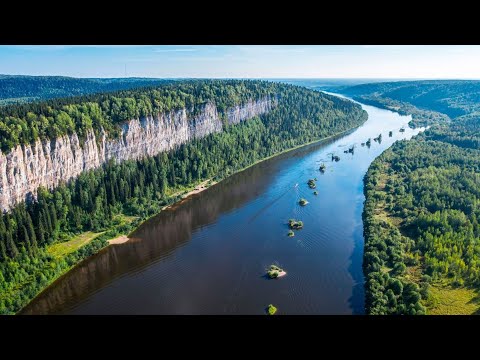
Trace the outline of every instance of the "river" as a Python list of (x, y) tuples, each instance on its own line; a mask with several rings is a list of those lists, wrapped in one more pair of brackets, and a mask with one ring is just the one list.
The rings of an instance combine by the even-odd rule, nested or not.
[[(363, 125), (348, 134), (294, 150), (258, 164), (223, 181), (150, 219), (137, 229), (128, 243), (110, 246), (85, 261), (57, 281), (24, 309), (22, 314), (264, 314), (266, 306), (271, 303), (278, 308), (278, 314), (364, 314), (364, 279), (362, 271), (363, 229), (361, 216), (363, 207), (363, 177), (372, 161), (396, 140), (409, 138), (421, 130), (407, 128), (411, 117), (370, 106), (362, 105), (370, 117)], [(276, 263), (288, 273), (285, 277), (274, 280), (265, 278), (265, 269)], [(287, 236), (289, 218), (302, 220), (305, 226), (292, 237)], [(317, 178), (317, 197), (307, 185), (310, 178)], [(310, 203), (303, 208), (297, 204), (300, 198), (306, 198)], [(331, 152), (341, 157), (339, 162), (331, 162)], [(327, 170), (322, 174), (318, 168), (323, 161)], [(360, 145), (371, 137), (371, 147)], [(343, 151), (355, 145), (353, 154)], [(381, 143), (372, 140), (381, 133)]]

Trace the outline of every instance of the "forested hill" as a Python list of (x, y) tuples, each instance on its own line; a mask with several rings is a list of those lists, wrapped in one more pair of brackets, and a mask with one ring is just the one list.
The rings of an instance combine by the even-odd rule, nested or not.
[(480, 314), (479, 302), (480, 286), (480, 139), (479, 93), (480, 81), (422, 81), (415, 82), (376, 84), (351, 88), (359, 94), (372, 94), (385, 103), (394, 98), (404, 101), (405, 106), (421, 106), (427, 110), (444, 111), (453, 120), (442, 124), (433, 124), (429, 130), (409, 141), (397, 142), (372, 163), (365, 178), (366, 201), (364, 211), (365, 246), (364, 259), (364, 270), (366, 277), (366, 311), (371, 314)]
[[(89, 129), (94, 129), (97, 136), (104, 130), (112, 137), (119, 135), (121, 123), (129, 120), (171, 111), (185, 109), (190, 112), (198, 111), (202, 106), (209, 102), (214, 104), (220, 113), (224, 113), (228, 108), (245, 103), (249, 100), (259, 99), (266, 96), (270, 96), (288, 89), (286, 85), (262, 81), (218, 80), (192, 80), (154, 87), (135, 89), (65, 98), (55, 99), (40, 102), (11, 105), (0, 107), (0, 149), (6, 153), (18, 144), (31, 144), (37, 140), (54, 139), (63, 135), (77, 133), (82, 139)], [(321, 95), (314, 96), (326, 98)]]
[[(126, 120), (146, 114), (184, 108), (194, 115), (188, 118), (180, 111), (183, 134), (198, 125), (213, 124), (207, 132), (178, 143), (167, 151), (161, 151), (152, 156), (118, 162), (108, 161), (95, 169), (81, 172), (79, 176), (52, 189), (40, 188), (35, 200), (20, 203), (0, 216), (0, 314), (14, 314), (56, 278), (83, 259), (107, 245), (106, 240), (121, 234), (127, 234), (140, 221), (158, 212), (166, 205), (180, 199), (183, 193), (206, 181), (218, 181), (258, 161), (288, 149), (349, 130), (362, 124), (367, 118), (366, 111), (353, 102), (297, 86), (261, 81), (185, 81), (184, 82), (159, 88), (126, 91), (3, 108), (3, 130), (13, 131), (4, 144), (7, 148), (16, 143), (28, 143), (35, 139), (101, 126), (113, 129)], [(164, 138), (154, 129), (166, 129), (160, 126), (147, 128), (147, 133), (168, 143), (180, 137)], [(175, 124), (172, 116), (159, 119), (175, 130), (179, 124)], [(205, 102), (214, 102), (207, 114), (204, 110), (195, 118), (198, 105), (205, 110)], [(36, 147), (39, 151), (55, 142), (47, 141)], [(6, 178), (7, 182), (16, 176), (13, 169)], [(45, 158), (48, 162), (54, 157), (50, 150)], [(72, 146), (61, 146), (54, 149), (67, 150)], [(28, 173), (30, 166), (25, 166), (21, 175)], [(18, 146), (21, 153), (30, 146)], [(149, 148), (152, 141), (146, 141), (144, 149)], [(50, 185), (52, 177), (50, 171), (47, 175)], [(5, 196), (5, 189), (0, 189), (0, 196)], [(33, 131), (17, 131), (18, 127)], [(68, 168), (60, 167), (61, 175)], [(60, 163), (66, 157), (58, 156)], [(81, 152), (76, 151), (75, 161)], [(19, 188), (13, 185), (12, 192)]]
[(341, 92), (358, 100), (381, 106), (404, 113), (410, 113), (419, 125), (431, 124), (440, 120), (452, 119), (464, 116), (475, 116), (480, 115), (480, 81), (458, 80), (427, 80), (423, 81), (406, 81), (364, 84), (341, 88)]
[(158, 85), (172, 82), (172, 80), (145, 78), (77, 78), (57, 76), (36, 76), (14, 75), (0, 75), (0, 105), (16, 103), (20, 103), (57, 98), (82, 95), (94, 93)]

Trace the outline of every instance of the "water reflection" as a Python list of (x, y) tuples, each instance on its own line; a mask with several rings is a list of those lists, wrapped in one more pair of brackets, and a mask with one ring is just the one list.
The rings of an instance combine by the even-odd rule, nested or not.
[(303, 148), (291, 153), (286, 153), (276, 157), (273, 161), (261, 163), (225, 180), (197, 195), (178, 203), (142, 224), (131, 236), (131, 240), (127, 243), (110, 246), (80, 264), (74, 269), (58, 280), (48, 288), (28, 306), (23, 310), (21, 314), (40, 314), (61, 313), (80, 304), (96, 292), (126, 274), (139, 272), (144, 268), (171, 256), (176, 249), (185, 245), (192, 237), (193, 233), (215, 223), (219, 215), (228, 213), (263, 193), (282, 162), (289, 159), (298, 159), (319, 148), (335, 141), (337, 137)]

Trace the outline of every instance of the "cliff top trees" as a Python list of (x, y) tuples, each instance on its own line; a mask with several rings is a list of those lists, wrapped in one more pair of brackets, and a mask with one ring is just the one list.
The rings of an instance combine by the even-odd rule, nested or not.
[[(194, 114), (197, 110), (208, 102), (214, 103), (221, 114), (233, 106), (249, 101), (293, 91), (310, 93), (312, 103), (317, 100), (322, 102), (322, 110), (326, 98), (337, 108), (346, 111), (353, 109), (352, 104), (347, 101), (292, 85), (256, 80), (191, 80), (158, 86), (65, 98), (33, 103), (11, 105), (0, 107), (0, 150), (7, 152), (16, 145), (32, 143), (38, 139), (46, 139), (76, 132), (83, 137), (89, 129), (99, 132), (103, 127), (111, 137), (119, 134), (119, 124), (130, 119), (184, 108)], [(313, 115), (312, 121), (315, 122), (318, 115), (313, 108), (309, 115)]]
[(118, 124), (128, 120), (173, 110), (185, 108), (189, 111), (193, 111), (208, 102), (214, 102), (221, 113), (228, 108), (246, 101), (274, 94), (288, 86), (261, 81), (247, 81), (193, 80), (151, 87), (128, 90), (122, 90), (109, 93), (94, 94), (68, 98), (56, 99), (34, 103), (9, 105), (0, 108), (0, 147), (2, 151), (6, 152), (16, 145), (32, 143), (38, 139), (52, 138), (76, 132), (83, 138), (87, 130), (92, 129), (99, 132), (102, 127), (112, 136), (118, 135)]

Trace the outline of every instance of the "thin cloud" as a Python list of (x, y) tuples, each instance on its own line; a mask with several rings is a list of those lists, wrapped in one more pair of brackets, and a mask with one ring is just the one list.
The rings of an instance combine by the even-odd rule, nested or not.
[(277, 46), (273, 45), (271, 46), (253, 45), (239, 45), (238, 49), (245, 52), (276, 53), (304, 53), (309, 49), (302, 47), (293, 47)]
[(86, 48), (96, 48), (100, 49), (117, 48), (134, 48), (147, 47), (143, 45), (12, 45), (8, 46), (17, 50), (32, 51), (57, 51), (73, 49)]
[(387, 50), (398, 49), (402, 50), (416, 48), (421, 48), (426, 46), (424, 45), (359, 45), (360, 48), (369, 49), (374, 49)]
[(185, 47), (187, 48), (182, 47), (180, 48), (160, 48), (154, 49), (154, 52), (158, 53), (175, 52), (194, 52), (199, 50), (197, 48)]
[(18, 50), (35, 51), (55, 51), (68, 49), (72, 47), (73, 46), (67, 45), (15, 45), (11, 46), (11, 47)]

